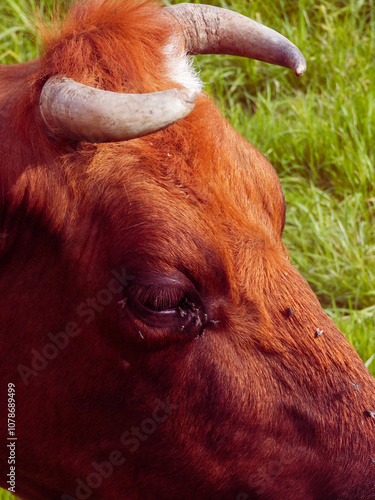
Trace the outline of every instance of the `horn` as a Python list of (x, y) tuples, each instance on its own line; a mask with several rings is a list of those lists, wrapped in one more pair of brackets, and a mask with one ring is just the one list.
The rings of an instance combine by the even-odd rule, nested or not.
[(176, 20), (182, 29), (186, 44), (186, 49), (191, 55), (198, 54), (225, 54), (241, 56), (289, 68), (295, 71), (296, 76), (300, 76), (306, 71), (306, 62), (300, 50), (286, 38), (277, 32), (242, 15), (226, 9), (202, 4), (187, 4), (183, 3), (163, 8), (165, 12)]
[(99, 142), (123, 141), (147, 135), (169, 126), (187, 116), (194, 108), (197, 92), (189, 89), (173, 89), (146, 94), (124, 94), (97, 89), (78, 83), (71, 79), (54, 76), (47, 80), (42, 90), (40, 98), (40, 111), (46, 126), (53, 135), (76, 141)]

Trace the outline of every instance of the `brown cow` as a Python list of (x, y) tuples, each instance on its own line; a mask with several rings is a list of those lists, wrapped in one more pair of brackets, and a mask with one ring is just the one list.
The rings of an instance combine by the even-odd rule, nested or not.
[(8, 424), (0, 450), (1, 484), (25, 499), (186, 500), (203, 499), (375, 500), (375, 382), (353, 349), (323, 311), (309, 286), (289, 261), (281, 238), (286, 204), (275, 172), (265, 157), (232, 129), (202, 91), (184, 53), (232, 53), (287, 66), (302, 75), (305, 61), (297, 49), (283, 37), (230, 11), (186, 5), (164, 8), (152, 1), (88, 0), (74, 7), (63, 24), (44, 32), (45, 51), (40, 60), (0, 69), (0, 190), (0, 294), (2, 415), (8, 389)]

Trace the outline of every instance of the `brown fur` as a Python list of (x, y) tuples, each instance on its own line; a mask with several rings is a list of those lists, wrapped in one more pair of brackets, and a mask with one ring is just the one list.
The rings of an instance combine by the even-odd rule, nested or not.
[[(285, 208), (279, 181), (270, 163), (228, 125), (205, 94), (199, 96), (194, 111), (185, 119), (163, 131), (128, 142), (97, 145), (74, 144), (49, 136), (37, 106), (42, 85), (49, 76), (57, 74), (103, 89), (128, 92), (151, 92), (177, 86), (168, 79), (163, 49), (174, 29), (154, 1), (88, 0), (74, 6), (63, 24), (44, 32), (45, 52), (39, 60), (22, 65), (0, 68), (0, 233), (7, 235), (0, 240), (1, 351), (4, 357), (1, 384), (16, 383), (16, 425), (17, 445), (16, 492), (22, 499), (61, 499), (65, 493), (78, 499), (77, 477), (84, 482), (116, 449), (124, 459), (89, 497), (108, 500), (211, 499), (375, 500), (375, 421), (370, 412), (375, 410), (375, 382), (353, 349), (324, 312), (306, 282), (290, 263), (281, 239)], [(130, 288), (139, 275), (165, 292), (164, 277), (177, 275), (196, 289), (207, 315), (203, 331), (190, 335), (168, 327), (152, 327), (134, 315), (121, 290), (89, 320), (87, 299), (96, 297), (122, 269), (126, 269)], [(22, 380), (20, 366), (31, 367), (33, 349), (41, 353), (52, 335), (62, 331), (73, 321), (81, 331), (41, 371)], [(154, 399), (174, 405), (169, 414), (134, 450), (121, 435), (150, 421), (157, 404)], [(0, 457), (1, 485), (6, 488), (7, 450), (2, 446)]]

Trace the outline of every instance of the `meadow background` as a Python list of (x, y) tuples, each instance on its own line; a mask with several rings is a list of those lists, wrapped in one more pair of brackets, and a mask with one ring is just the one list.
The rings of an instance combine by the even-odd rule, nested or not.
[[(229, 8), (246, 15), (282, 33), (300, 48), (307, 61), (307, 73), (299, 80), (290, 70), (240, 58), (224, 56), (201, 56), (196, 59), (196, 64), (207, 91), (217, 102), (225, 116), (237, 130), (267, 156), (277, 171), (283, 187), (287, 204), (287, 218), (284, 236), (292, 261), (308, 281), (325, 309), (348, 338), (371, 371), (375, 376), (375, 0), (298, 0), (204, 0), (209, 4)], [(0, 64), (15, 64), (38, 57), (39, 41), (31, 12), (36, 12), (48, 20), (53, 10), (53, 0), (0, 0)], [(0, 500), (14, 498), (0, 491)], [(71, 2), (60, 0), (61, 11)]]

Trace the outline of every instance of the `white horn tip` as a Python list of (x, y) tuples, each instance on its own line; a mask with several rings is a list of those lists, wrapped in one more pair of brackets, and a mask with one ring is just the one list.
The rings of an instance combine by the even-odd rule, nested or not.
[(300, 77), (301, 76), (305, 73), (306, 69), (306, 62), (304, 58), (300, 60), (295, 67), (295, 72), (296, 76)]

